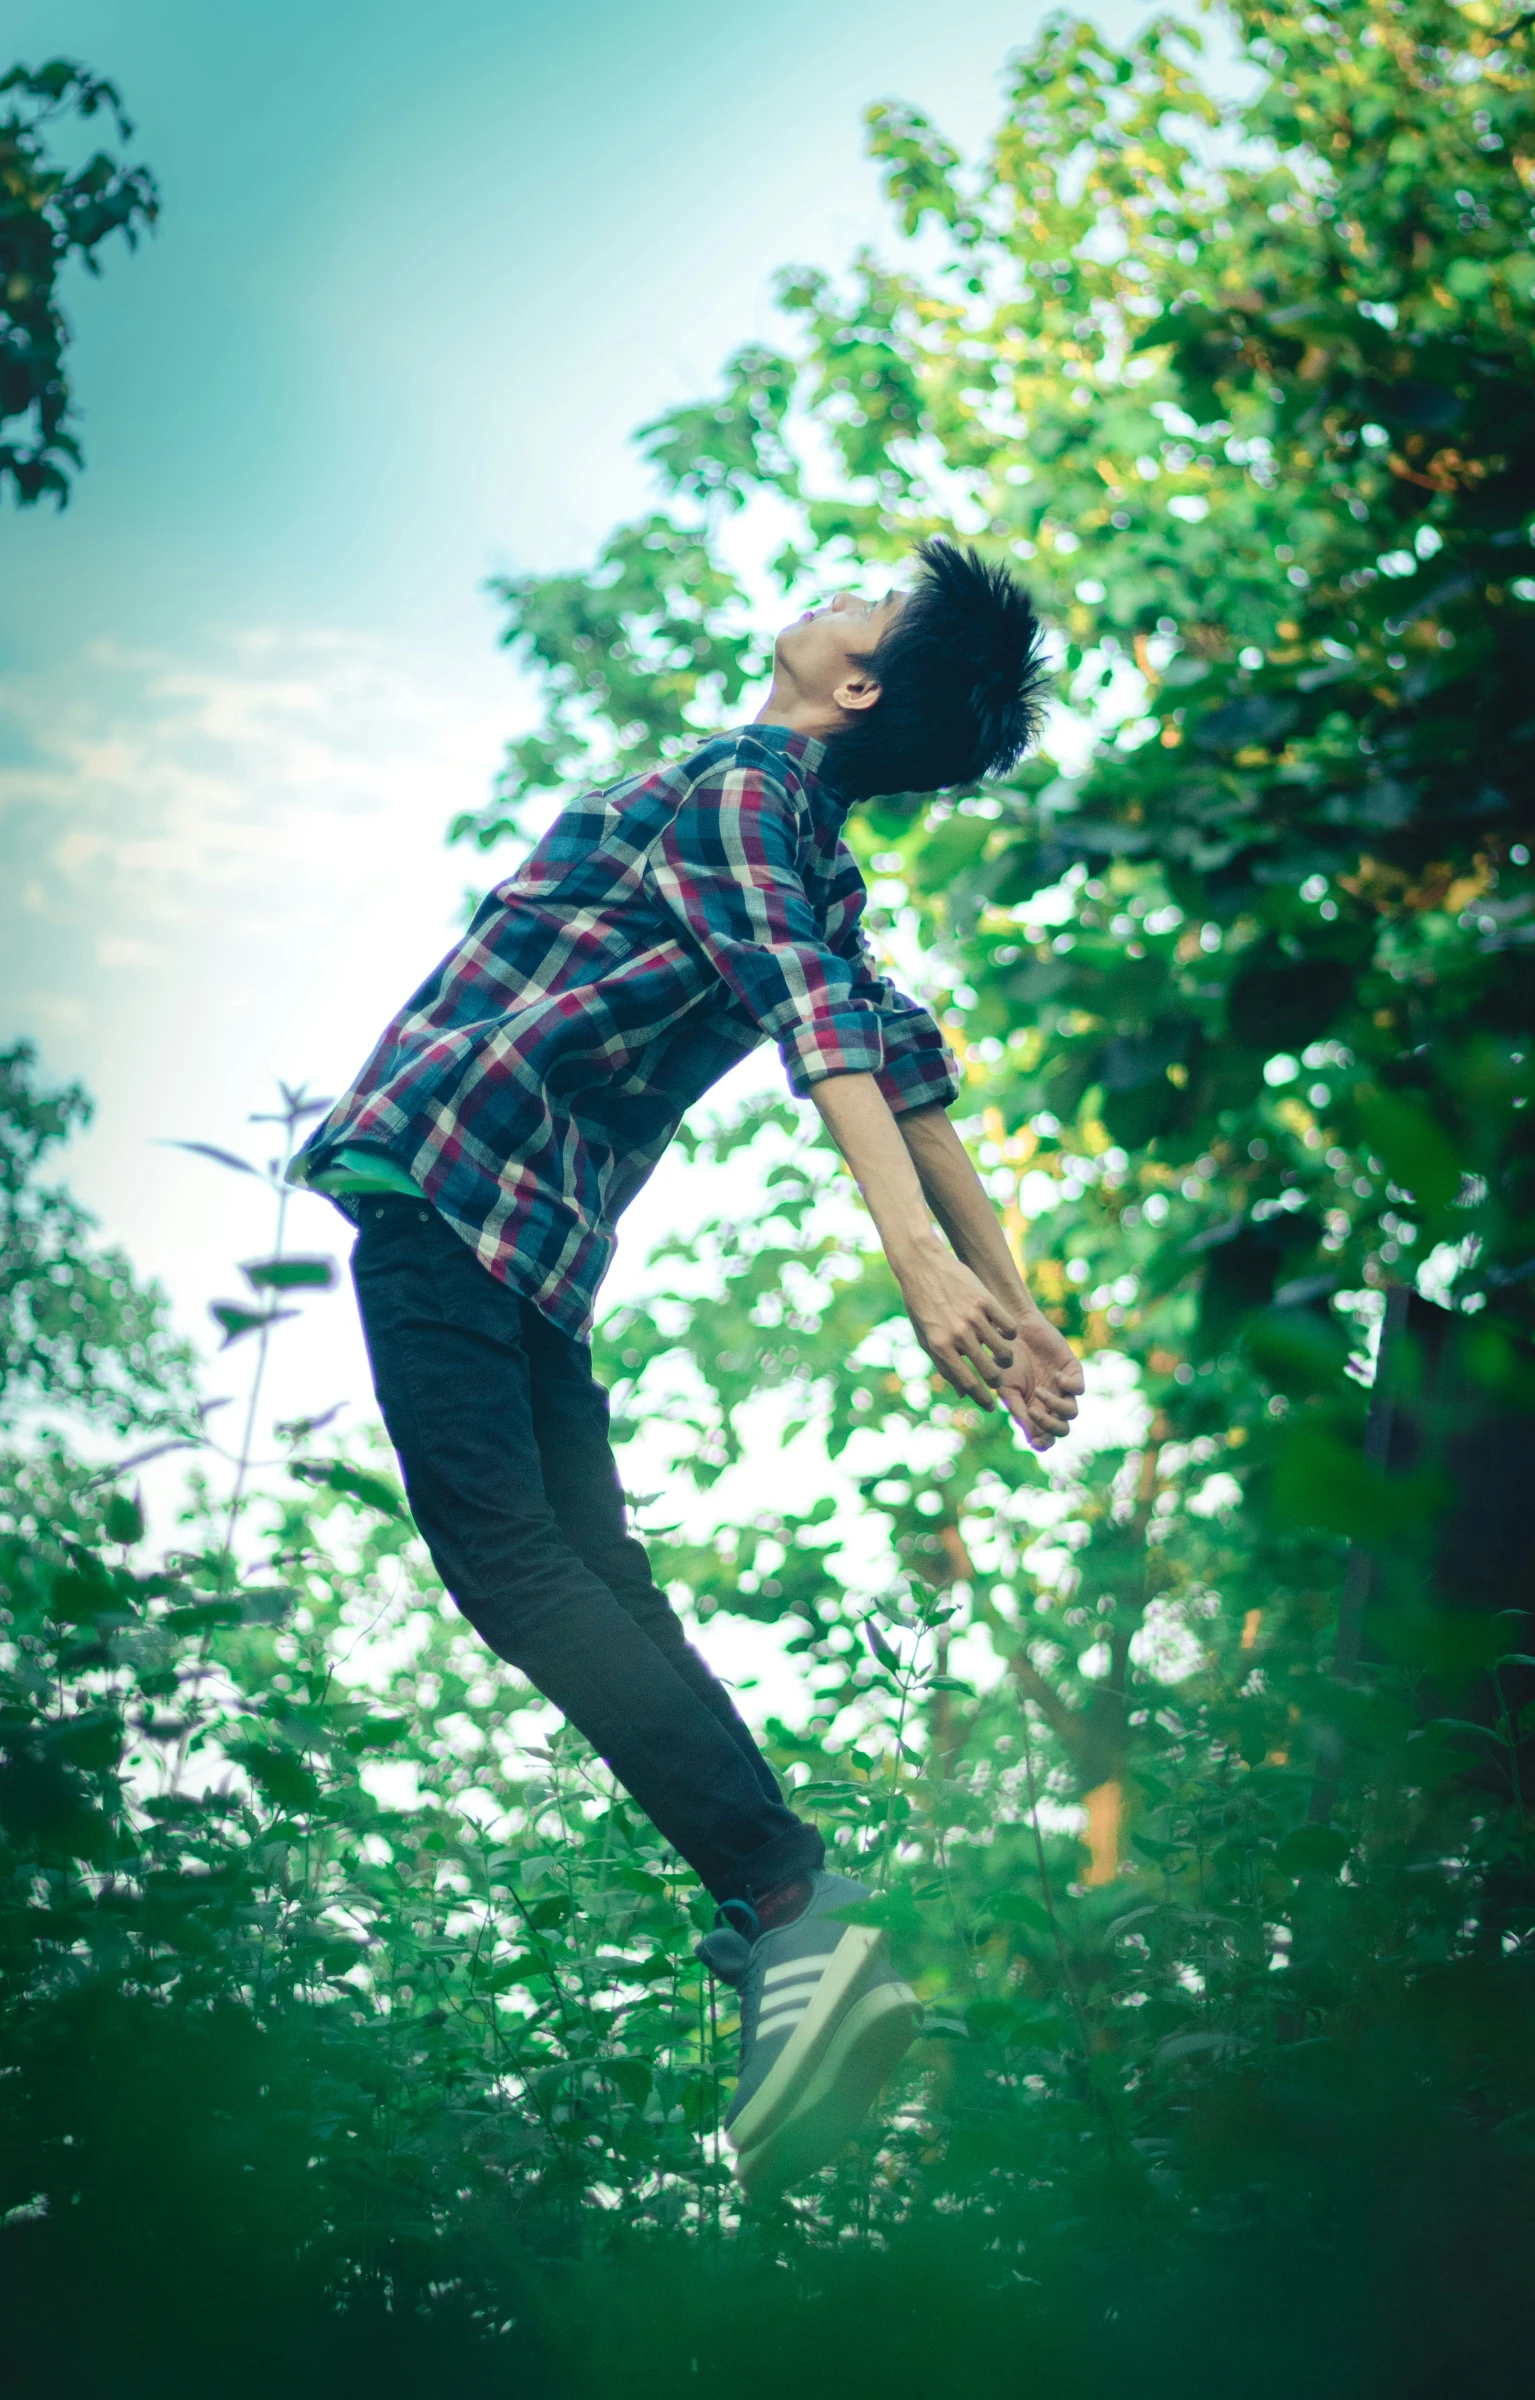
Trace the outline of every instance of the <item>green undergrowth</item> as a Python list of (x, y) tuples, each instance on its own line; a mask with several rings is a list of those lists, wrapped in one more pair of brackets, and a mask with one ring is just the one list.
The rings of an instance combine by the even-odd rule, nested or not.
[[(1138, 1776), (1138, 1830), (1119, 1874), (1091, 1885), (1078, 1829), (1034, 1808), (1031, 1780), (1067, 1788), (1039, 1741), (999, 1776), (1023, 1717), (1008, 1687), (980, 1702), (966, 1761), (934, 1758), (896, 1673), (875, 1671), (857, 1744), (781, 1740), (779, 1764), (821, 1789), (929, 2006), (929, 2029), (860, 2146), (775, 2212), (741, 2212), (716, 2130), (732, 2040), (690, 1952), (708, 1903), (571, 1735), (558, 1734), (444, 1609), (385, 1471), (304, 1448), (239, 1566), (197, 1541), (195, 1493), (180, 1550), (150, 1553), (135, 1504), (48, 1449), (12, 1467), (1, 1569), (9, 1618), (5, 1694), (1, 2289), (23, 2390), (192, 2389), (215, 2359), (222, 2389), (443, 2388), (465, 2371), (515, 2391), (663, 2390), (696, 2370), (754, 2389), (833, 2390), (859, 2368), (905, 2393), (954, 2368), (1104, 2390), (1132, 2370), (1154, 2391), (1229, 2372), (1278, 2393), (1302, 2367), (1321, 2391), (1428, 2390), (1450, 2361), (1503, 2356), (1535, 2225), (1535, 2066), (1530, 2049), (1529, 1838), (1474, 1715), (1425, 1717), (1411, 1673), (1382, 1664), (1351, 1685), (1316, 1666), (1292, 1677), (1291, 1758), (1235, 1746), (1228, 1677), (1212, 1660)], [(1318, 1754), (1330, 1759), (1326, 1819), (1316, 1812)]]

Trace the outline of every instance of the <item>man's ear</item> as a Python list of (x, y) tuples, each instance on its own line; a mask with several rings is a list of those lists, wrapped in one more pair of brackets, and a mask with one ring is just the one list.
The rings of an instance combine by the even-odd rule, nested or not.
[(873, 707), (882, 696), (882, 685), (871, 676), (854, 667), (847, 677), (832, 693), (833, 704), (850, 714), (862, 713)]

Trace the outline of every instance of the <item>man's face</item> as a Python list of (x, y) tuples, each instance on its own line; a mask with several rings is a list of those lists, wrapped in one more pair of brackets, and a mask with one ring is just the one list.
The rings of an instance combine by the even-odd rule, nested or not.
[(816, 610), (806, 612), (779, 635), (775, 648), (775, 680), (790, 686), (799, 700), (832, 704), (839, 692), (863, 679), (863, 665), (904, 604), (904, 595), (891, 594), (873, 602), (844, 590)]

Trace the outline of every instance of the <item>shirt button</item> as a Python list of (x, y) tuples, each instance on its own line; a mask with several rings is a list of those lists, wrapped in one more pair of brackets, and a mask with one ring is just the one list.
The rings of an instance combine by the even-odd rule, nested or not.
[(427, 1222), (429, 1218), (429, 1210), (423, 1209), (418, 1212), (420, 1222)]

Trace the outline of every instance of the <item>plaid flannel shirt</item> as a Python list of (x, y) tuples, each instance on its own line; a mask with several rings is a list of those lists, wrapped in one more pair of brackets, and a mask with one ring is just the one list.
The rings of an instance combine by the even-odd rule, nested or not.
[[(379, 1153), (423, 1193), (487, 1266), (573, 1337), (585, 1339), (620, 1213), (647, 1178), (692, 1102), (763, 1039), (775, 1040), (797, 1095), (830, 1075), (872, 1071), (895, 1112), (954, 1099), (956, 1071), (932, 1017), (873, 968), (860, 924), (866, 888), (841, 833), (848, 803), (818, 776), (825, 745), (781, 728), (749, 727), (714, 738), (692, 756), (584, 797), (563, 811), (523, 865), (483, 901), (466, 935), (393, 1020), (357, 1079), (304, 1146), (292, 1176), (319, 1186), (343, 1149)], [(358, 1193), (331, 1194), (355, 1218)]]

